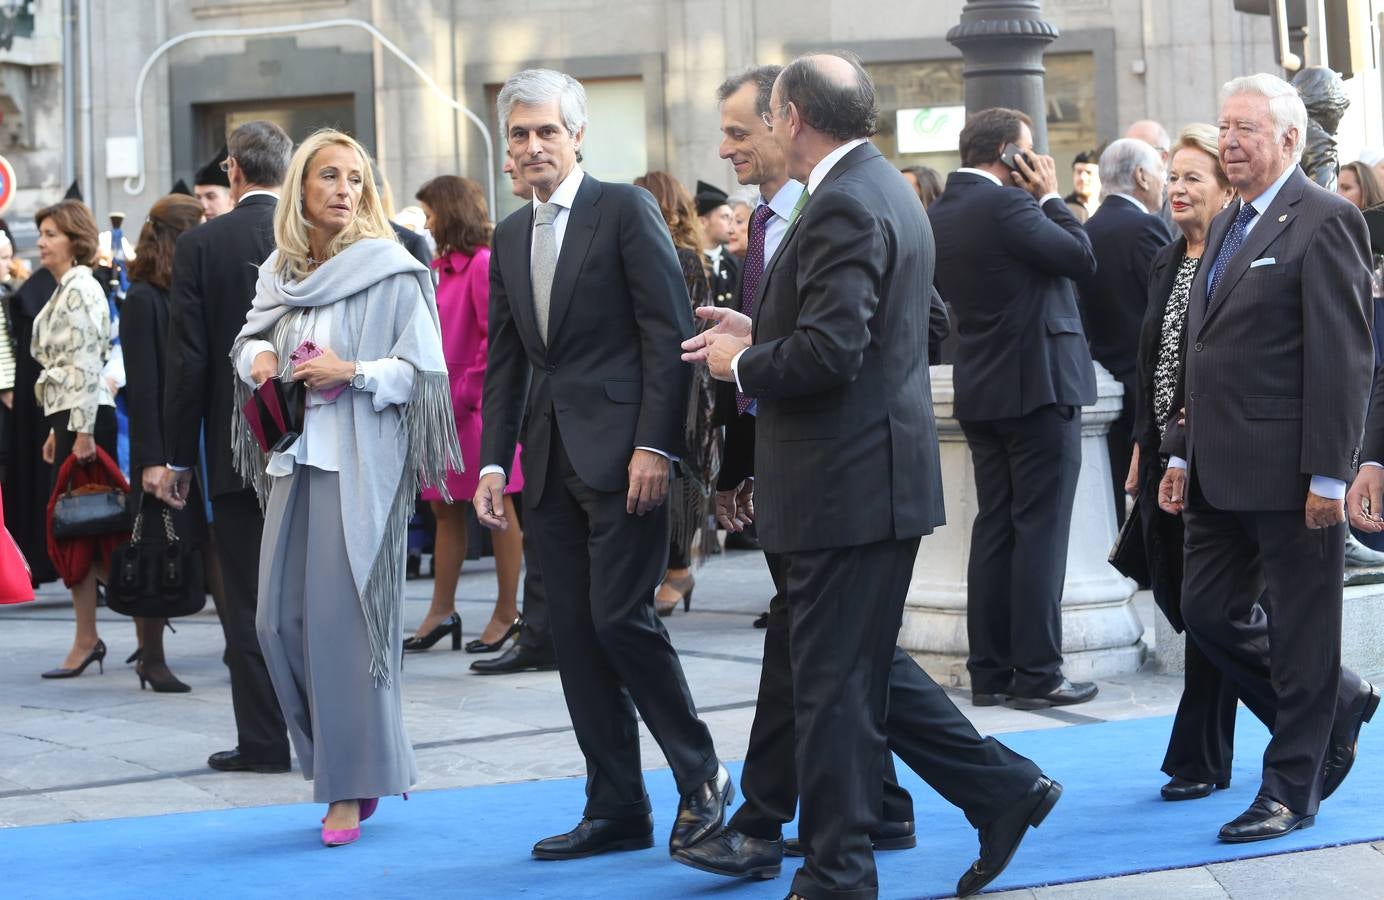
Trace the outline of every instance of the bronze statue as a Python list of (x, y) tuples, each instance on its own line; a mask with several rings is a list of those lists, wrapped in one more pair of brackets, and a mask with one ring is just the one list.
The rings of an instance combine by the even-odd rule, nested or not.
[(1294, 76), (1291, 82), (1303, 100), (1309, 117), (1304, 151), (1300, 164), (1308, 177), (1321, 186), (1335, 192), (1339, 165), (1334, 134), (1349, 103), (1340, 74), (1324, 66), (1310, 66), (1302, 69)]

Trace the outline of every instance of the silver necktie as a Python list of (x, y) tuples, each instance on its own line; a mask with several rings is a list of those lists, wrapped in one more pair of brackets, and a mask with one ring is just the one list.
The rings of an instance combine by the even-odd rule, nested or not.
[(531, 281), (536, 321), (541, 339), (547, 345), (550, 305), (550, 297), (558, 253), (554, 221), (561, 207), (553, 203), (540, 203), (536, 209), (531, 264)]

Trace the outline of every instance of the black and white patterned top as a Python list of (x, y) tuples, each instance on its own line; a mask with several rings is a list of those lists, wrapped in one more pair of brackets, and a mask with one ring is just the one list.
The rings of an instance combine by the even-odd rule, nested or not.
[(1154, 374), (1154, 414), (1161, 433), (1165, 432), (1168, 420), (1175, 411), (1172, 407), (1181, 364), (1181, 352), (1187, 317), (1188, 300), (1191, 286), (1200, 258), (1184, 256), (1181, 260), (1165, 310), (1162, 325), (1160, 346)]

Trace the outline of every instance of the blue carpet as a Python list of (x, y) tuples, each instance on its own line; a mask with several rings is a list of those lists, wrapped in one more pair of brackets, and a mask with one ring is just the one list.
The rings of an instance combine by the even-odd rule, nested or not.
[[(442, 895), (481, 898), (629, 897), (779, 898), (786, 895), (797, 861), (785, 861), (784, 876), (772, 882), (739, 882), (700, 873), (669, 861), (665, 847), (569, 862), (539, 862), (528, 857), (533, 839), (568, 829), (579, 816), (584, 797), (581, 779), (418, 793), (408, 802), (387, 798), (356, 845), (329, 850), (320, 846), (316, 824), (324, 807), (313, 805), (265, 807), (0, 830), (0, 895), (7, 897), (278, 897)], [(1004, 735), (1004, 741), (1032, 758), (1067, 788), (1044, 827), (1031, 832), (1009, 869), (992, 890), (1092, 879), (1384, 838), (1384, 821), (1376, 799), (1384, 793), (1384, 727), (1365, 727), (1359, 762), (1341, 792), (1324, 805), (1315, 828), (1264, 844), (1228, 845), (1215, 841), (1217, 828), (1249, 805), (1258, 783), (1259, 759), (1268, 736), (1242, 709), (1233, 787), (1201, 801), (1169, 803), (1158, 800), (1159, 767), (1171, 720), (1163, 717)], [(915, 797), (921, 827), (918, 849), (877, 855), (882, 897), (946, 897), (977, 851), (976, 837), (961, 815), (901, 766), (900, 777)], [(648, 772), (660, 846), (666, 839), (677, 797), (669, 773)]]

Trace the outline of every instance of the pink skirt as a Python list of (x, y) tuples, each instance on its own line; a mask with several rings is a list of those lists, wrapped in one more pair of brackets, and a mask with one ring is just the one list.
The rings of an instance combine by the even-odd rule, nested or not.
[[(462, 473), (449, 472), (447, 476), (447, 489), (454, 503), (470, 503), (478, 488), (481, 465), (479, 461), (482, 429), (481, 413), (478, 409), (467, 412), (456, 411), (456, 420), (459, 444), (466, 471)], [(505, 470), (508, 480), (505, 490), (506, 495), (521, 492), (524, 484), (520, 463), (520, 448), (516, 446), (516, 451), (511, 465)], [(421, 492), (421, 499), (428, 501), (442, 501), (441, 492), (434, 488), (424, 488)]]

